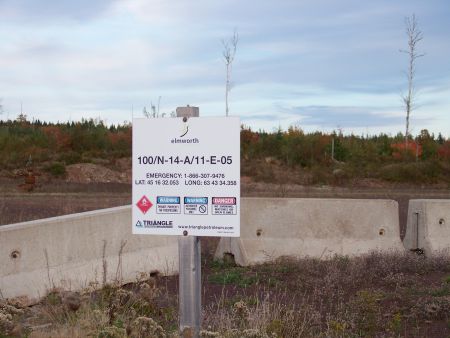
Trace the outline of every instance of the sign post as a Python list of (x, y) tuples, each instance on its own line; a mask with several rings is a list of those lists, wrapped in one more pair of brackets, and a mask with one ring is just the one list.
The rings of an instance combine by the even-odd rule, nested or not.
[(198, 337), (200, 333), (201, 323), (201, 246), (200, 237), (196, 236), (189, 236), (185, 237), (180, 237), (178, 241), (179, 259), (179, 322), (180, 334), (182, 338), (193, 337)]
[(201, 325), (201, 253), (200, 236), (236, 237), (240, 236), (240, 123), (238, 118), (230, 117), (217, 117), (205, 118), (181, 116), (177, 112), (178, 118), (137, 118), (133, 119), (133, 186), (132, 229), (134, 234), (167, 235), (179, 235), (179, 294), (180, 336), (185, 337), (198, 337)]
[[(178, 238), (179, 262), (179, 328), (180, 336), (184, 338), (195, 337), (199, 337), (201, 326), (201, 245), (200, 238), (196, 236), (188, 237), (184, 236)], [(183, 120), (187, 123), (187, 118), (192, 116), (183, 116)], [(179, 110), (176, 117), (182, 117)], [(192, 113), (188, 115), (194, 115)]]

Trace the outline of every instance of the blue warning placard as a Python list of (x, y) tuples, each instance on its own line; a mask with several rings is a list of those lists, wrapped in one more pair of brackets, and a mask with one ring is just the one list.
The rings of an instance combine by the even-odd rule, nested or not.
[(156, 211), (157, 214), (180, 214), (181, 212), (181, 207), (180, 200), (181, 200), (179, 196), (157, 196), (157, 200)]
[(185, 214), (194, 215), (207, 215), (208, 213), (208, 197), (184, 197), (184, 212)]

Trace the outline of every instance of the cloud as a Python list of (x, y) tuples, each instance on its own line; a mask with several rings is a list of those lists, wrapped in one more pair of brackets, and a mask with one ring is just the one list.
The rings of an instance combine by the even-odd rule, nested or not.
[(450, 8), (446, 1), (435, 0), (432, 5), (419, 0), (364, 2), (356, 0), (305, 0), (215, 1), (203, 0), (187, 2), (182, 0), (82, 0), (78, 1), (34, 0), (0, 0), (0, 19), (2, 23), (0, 53), (0, 94), (6, 110), (13, 110), (21, 100), (33, 111), (59, 118), (58, 111), (72, 112), (72, 116), (110, 114), (120, 121), (120, 110), (127, 118), (132, 104), (137, 112), (162, 95), (162, 109), (169, 111), (183, 104), (199, 105), (204, 116), (223, 113), (225, 67), (221, 58), (222, 48), (221, 39), (231, 35), (236, 27), (240, 37), (232, 75), (233, 87), (230, 98), (232, 112), (239, 113), (244, 121), (271, 130), (270, 126), (288, 126), (296, 123), (313, 128), (347, 126), (354, 129), (372, 126), (376, 129), (389, 128), (403, 130), (403, 118), (400, 94), (407, 84), (403, 72), (407, 65), (407, 58), (397, 50), (406, 46), (403, 17), (416, 11), (424, 31), (423, 50), (427, 55), (419, 60), (417, 70), (417, 87), (423, 94), (417, 99), (421, 108), (414, 112), (414, 117), (428, 116), (441, 119), (441, 123), (432, 122), (437, 129), (449, 129), (448, 114), (450, 105), (447, 85), (450, 74), (447, 64)]
[(299, 117), (299, 123), (303, 125), (312, 125), (335, 128), (336, 127), (352, 128), (357, 127), (369, 127), (396, 125), (403, 123), (403, 118), (399, 116), (394, 116), (377, 112), (371, 107), (339, 106), (305, 106), (301, 107), (293, 107), (290, 109), (292, 114), (297, 114)]
[(162, 0), (120, 0), (115, 3), (112, 10), (115, 13), (120, 13), (126, 11), (130, 13), (138, 19), (149, 24), (170, 24), (188, 22), (196, 23), (199, 18), (203, 18), (205, 14), (218, 5), (210, 1), (204, 0), (191, 1), (175, 0), (170, 1)]
[(11, 21), (29, 25), (66, 21), (82, 21), (91, 20), (105, 12), (110, 8), (112, 4), (119, 0), (78, 0), (74, 1), (52, 0), (16, 0), (12, 1), (6, 0), (0, 0), (0, 20), (4, 22)]

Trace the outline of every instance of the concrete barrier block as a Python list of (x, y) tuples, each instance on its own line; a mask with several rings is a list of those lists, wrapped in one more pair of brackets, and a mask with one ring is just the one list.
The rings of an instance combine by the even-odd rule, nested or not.
[(0, 228), (0, 297), (8, 298), (26, 296), (31, 302), (45, 295), (52, 288), (62, 288), (68, 290), (79, 290), (92, 285), (100, 286), (105, 283), (118, 282), (124, 283), (135, 281), (141, 273), (148, 273), (155, 270), (167, 276), (178, 272), (178, 244), (176, 236), (160, 236), (132, 235), (131, 218), (131, 205), (82, 213), (2, 226)]
[(345, 199), (267, 198), (241, 198), (241, 238), (221, 238), (216, 253), (216, 258), (222, 258), (225, 253), (230, 253), (234, 255), (236, 263), (240, 265), (250, 265), (269, 261), (283, 256), (328, 258), (336, 254), (343, 255), (357, 255), (367, 253), (374, 250), (404, 250), (400, 238), (398, 203), (391, 200)]
[(422, 251), (426, 254), (450, 253), (450, 199), (418, 199), (409, 201), (406, 232), (403, 241), (405, 248), (409, 250), (417, 250)]

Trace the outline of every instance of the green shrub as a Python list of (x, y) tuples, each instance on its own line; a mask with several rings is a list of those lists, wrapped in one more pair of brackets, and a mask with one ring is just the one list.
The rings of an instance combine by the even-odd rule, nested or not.
[(248, 276), (242, 273), (244, 271), (240, 268), (236, 268), (230, 270), (218, 272), (213, 274), (209, 276), (208, 281), (213, 284), (228, 285), (236, 285), (244, 288), (250, 286), (258, 281), (256, 276)]
[(450, 275), (449, 275), (444, 278), (444, 282), (447, 284), (450, 284)]
[(60, 162), (54, 162), (46, 167), (45, 170), (55, 177), (61, 177), (65, 175), (66, 173), (66, 168), (64, 164)]
[(440, 165), (438, 162), (430, 161), (429, 162), (413, 163), (399, 163), (387, 165), (381, 168), (380, 173), (380, 178), (393, 182), (423, 183), (431, 183), (436, 182), (442, 170)]
[(81, 163), (82, 162), (82, 158), (81, 154), (78, 153), (73, 151), (69, 151), (67, 152), (63, 152), (58, 158), (59, 161), (62, 162), (66, 163), (68, 165), (72, 164)]

